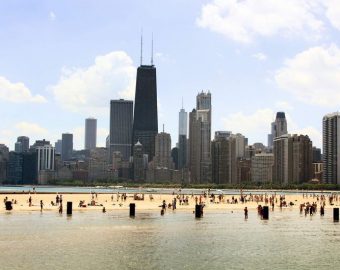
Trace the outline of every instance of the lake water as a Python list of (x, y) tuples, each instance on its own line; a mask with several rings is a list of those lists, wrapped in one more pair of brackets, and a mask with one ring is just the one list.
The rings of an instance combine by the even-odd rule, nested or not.
[[(179, 189), (169, 188), (130, 188), (124, 187), (116, 188), (94, 187), (82, 187), (62, 186), (32, 186), (28, 185), (24, 186), (0, 186), (0, 193), (7, 192), (15, 192), (19, 193), (32, 191), (34, 187), (36, 192), (51, 193), (89, 193), (93, 192), (100, 193), (118, 193), (116, 192), (125, 193), (152, 193), (171, 194), (179, 191)], [(261, 194), (266, 193), (288, 194), (302, 194), (302, 192), (297, 190), (282, 190), (284, 191), (276, 190), (278, 191), (270, 190), (244, 190), (244, 193)], [(235, 195), (239, 195), (241, 190), (237, 189), (222, 189), (214, 190), (214, 189), (210, 191), (216, 194)], [(207, 191), (207, 189), (181, 189), (182, 194), (200, 194)], [(307, 192), (312, 194), (330, 194), (335, 192), (325, 191), (322, 193), (319, 191), (302, 191), (305, 193)]]
[(242, 211), (234, 212), (229, 211), (205, 212), (203, 219), (195, 219), (192, 213), (179, 211), (175, 212), (169, 211), (163, 216), (151, 211), (137, 212), (134, 219), (128, 217), (128, 211), (118, 211), (103, 213), (90, 211), (74, 213), (72, 217), (51, 212), (16, 212), (0, 214), (0, 269), (70, 269), (217, 269), (339, 269), (340, 261), (340, 224), (333, 223), (331, 210), (326, 211), (326, 216), (300, 216), (298, 210), (287, 210), (271, 212), (269, 221), (260, 220), (255, 211), (250, 211), (248, 221), (244, 220)]

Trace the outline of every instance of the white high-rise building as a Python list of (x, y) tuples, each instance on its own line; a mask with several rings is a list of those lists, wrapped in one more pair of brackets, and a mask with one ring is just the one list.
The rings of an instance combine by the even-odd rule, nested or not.
[(182, 108), (179, 113), (179, 135), (183, 135), (187, 136), (187, 112), (183, 109), (185, 108)]
[(325, 115), (323, 118), (323, 162), (324, 166), (323, 177), (323, 182), (331, 184), (340, 184), (340, 115), (339, 111), (334, 113)]
[(55, 169), (55, 148), (51, 145), (42, 145), (44, 146), (39, 146), (35, 147), (38, 157), (38, 172), (47, 170), (52, 171), (56, 170)]

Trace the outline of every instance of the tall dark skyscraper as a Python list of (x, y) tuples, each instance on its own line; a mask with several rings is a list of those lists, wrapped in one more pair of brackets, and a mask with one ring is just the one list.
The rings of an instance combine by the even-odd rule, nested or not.
[(73, 134), (65, 133), (63, 134), (62, 135), (62, 151), (61, 155), (62, 161), (67, 161), (71, 159), (72, 158), (73, 146)]
[(110, 137), (109, 135), (110, 143), (110, 160), (112, 160), (112, 153), (118, 151), (121, 153), (123, 160), (128, 161), (131, 154), (132, 133), (133, 117), (133, 101), (121, 99), (119, 100), (111, 100), (110, 105)]
[(329, 184), (340, 184), (340, 112), (335, 112), (325, 115), (323, 118), (323, 164), (324, 168), (323, 175), (323, 182)]
[(136, 90), (135, 95), (134, 120), (133, 125), (133, 146), (139, 141), (143, 146), (144, 154), (147, 154), (149, 161), (155, 156), (155, 137), (158, 133), (157, 97), (156, 69), (153, 64), (150, 65), (141, 65), (137, 70)]

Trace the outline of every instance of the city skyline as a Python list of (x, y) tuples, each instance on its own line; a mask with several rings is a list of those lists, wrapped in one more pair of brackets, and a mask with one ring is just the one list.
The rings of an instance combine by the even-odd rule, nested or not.
[[(337, 93), (340, 51), (337, 44), (339, 40), (337, 16), (331, 2), (324, 3), (315, 0), (315, 5), (294, 4), (280, 1), (276, 8), (264, 2), (255, 7), (248, 1), (212, 1), (187, 1), (183, 3), (175, 1), (147, 5), (128, 1), (119, 4), (105, 1), (96, 10), (90, 2), (82, 5), (76, 0), (71, 4), (64, 1), (31, 7), (29, 1), (23, 6), (14, 1), (0, 4), (0, 9), (12, 15), (0, 18), (0, 33), (4, 38), (0, 48), (0, 102), (2, 113), (6, 115), (0, 134), (0, 141), (13, 149), (16, 136), (26, 135), (33, 141), (44, 137), (54, 143), (65, 131), (74, 134), (75, 149), (81, 149), (84, 141), (84, 119), (90, 115), (98, 119), (98, 146), (104, 146), (109, 130), (109, 100), (122, 98), (133, 99), (136, 69), (140, 61), (139, 45), (141, 27), (144, 34), (144, 51), (143, 62), (148, 65), (151, 61), (151, 32), (154, 36), (154, 62), (158, 69), (158, 81), (159, 125), (165, 124), (172, 138), (177, 138), (177, 115), (183, 95), (185, 110), (189, 112), (196, 106), (192, 97), (204, 88), (213, 92), (212, 130), (228, 130), (246, 135), (251, 143), (258, 142), (266, 143), (270, 127), (277, 111), (285, 111), (291, 133), (308, 134), (315, 145), (321, 148), (322, 117), (329, 112), (337, 111), (340, 99)], [(262, 26), (255, 15), (265, 16), (267, 8), (285, 23), (273, 22)], [(240, 7), (248, 12), (251, 24), (240, 20)], [(123, 18), (129, 13), (133, 14), (128, 24)], [(294, 78), (294, 74), (306, 79), (304, 83)], [(223, 25), (235, 25), (236, 32)], [(98, 11), (102, 20), (96, 20)], [(179, 3), (183, 11), (178, 12)], [(335, 75), (327, 77), (327, 73)]]

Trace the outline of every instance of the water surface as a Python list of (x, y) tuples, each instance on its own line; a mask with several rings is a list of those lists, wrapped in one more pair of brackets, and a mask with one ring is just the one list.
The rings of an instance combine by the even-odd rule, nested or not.
[(206, 211), (203, 219), (195, 219), (192, 213), (179, 211), (174, 213), (170, 211), (161, 217), (158, 212), (146, 211), (137, 213), (135, 219), (129, 218), (127, 211), (112, 211), (105, 214), (91, 211), (74, 213), (72, 217), (61, 216), (53, 212), (41, 212), (4, 213), (0, 215), (0, 269), (119, 269), (316, 269), (338, 269), (340, 261), (340, 224), (332, 222), (331, 211), (327, 211), (325, 217), (315, 216), (302, 216), (295, 210), (286, 209), (282, 211), (270, 212), (270, 221), (261, 221), (253, 210), (249, 214), (249, 219), (245, 222), (242, 212), (220, 211)]

